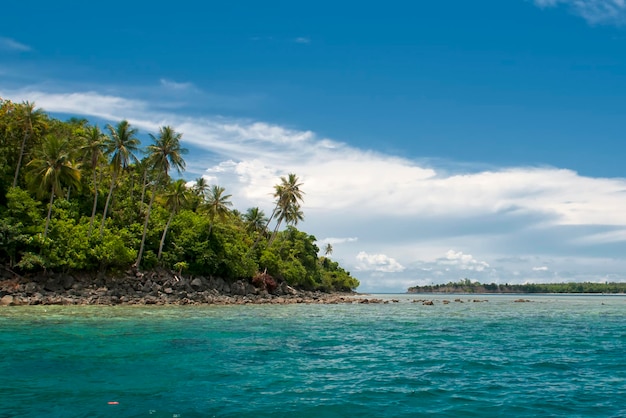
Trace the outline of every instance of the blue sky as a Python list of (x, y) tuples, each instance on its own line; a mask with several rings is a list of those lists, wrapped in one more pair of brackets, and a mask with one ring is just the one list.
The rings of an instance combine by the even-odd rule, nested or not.
[(623, 118), (626, 111), (626, 5), (623, 0), (459, 0), (434, 2), (389, 1), (385, 2), (206, 2), (150, 3), (109, 1), (105, 7), (87, 2), (30, 2), (27, 10), (14, 1), (2, 7), (6, 18), (0, 28), (0, 96), (16, 101), (29, 100), (61, 118), (76, 114), (101, 123), (128, 119), (146, 134), (168, 123), (184, 134), (185, 145), (189, 148), (187, 180), (204, 175), (212, 182), (225, 186), (240, 210), (256, 205), (270, 211), (272, 187), (284, 173), (295, 172), (304, 181), (306, 219), (301, 228), (335, 247), (333, 256), (362, 281), (362, 291), (403, 291), (411, 284), (444, 282), (464, 278), (505, 283), (577, 280), (625, 280), (626, 200), (623, 158), (626, 151)]

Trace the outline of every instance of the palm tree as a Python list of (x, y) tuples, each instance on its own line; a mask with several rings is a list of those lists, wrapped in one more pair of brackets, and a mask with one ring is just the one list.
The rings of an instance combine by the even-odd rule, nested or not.
[(204, 199), (210, 187), (205, 177), (201, 176), (196, 179), (192, 190), (195, 194), (203, 199)]
[(324, 249), (324, 252), (325, 256), (328, 256), (332, 254), (333, 250), (333, 248), (331, 244), (329, 243), (327, 243)]
[(83, 136), (87, 143), (82, 147), (85, 157), (89, 160), (93, 173), (94, 200), (90, 222), (88, 235), (91, 236), (97, 206), (98, 194), (98, 169), (100, 160), (105, 155), (106, 145), (106, 136), (97, 125), (88, 128), (85, 132)]
[(228, 208), (232, 206), (232, 202), (230, 201), (231, 195), (224, 195), (225, 188), (215, 185), (210, 188), (206, 207), (210, 218), (209, 231), (209, 236), (211, 236), (214, 220), (216, 216), (221, 219), (225, 218), (229, 211)]
[(182, 156), (188, 150), (180, 147), (180, 141), (182, 134), (177, 132), (170, 126), (160, 127), (159, 137), (150, 134), (150, 136), (155, 143), (147, 147), (149, 166), (157, 171), (157, 178), (153, 185), (152, 192), (145, 219), (141, 242), (137, 260), (134, 266), (139, 267), (144, 252), (145, 242), (153, 202), (156, 195), (156, 188), (162, 176), (167, 180), (169, 177), (169, 170), (174, 167), (179, 174), (185, 169), (185, 162)]
[(110, 135), (106, 140), (107, 154), (111, 155), (110, 163), (112, 170), (112, 174), (111, 183), (102, 218), (100, 230), (100, 234), (103, 235), (104, 226), (111, 198), (117, 178), (121, 172), (127, 169), (131, 161), (137, 161), (136, 152), (138, 152), (140, 142), (135, 136), (137, 133), (137, 129), (131, 127), (129, 121), (123, 120), (114, 127), (111, 124), (107, 125)]
[(41, 148), (37, 153), (34, 159), (27, 164), (32, 175), (31, 183), (36, 190), (38, 195), (42, 197), (49, 192), (50, 198), (47, 216), (43, 236), (46, 237), (48, 230), (55, 196), (61, 196), (63, 185), (79, 187), (81, 174), (79, 168), (70, 158), (70, 151), (67, 140), (51, 135), (45, 138)]
[(40, 109), (35, 109), (35, 103), (27, 101), (21, 104), (17, 109), (19, 111), (18, 115), (24, 134), (22, 140), (13, 182), (12, 186), (16, 187), (19, 174), (24, 154), (27, 141), (34, 132), (34, 127), (36, 123), (41, 121), (45, 117), (45, 113)]
[(268, 243), (268, 247), (273, 242), (280, 226), (283, 221), (296, 225), (298, 221), (303, 219), (303, 215), (300, 209), (300, 202), (302, 202), (304, 192), (299, 188), (303, 185), (299, 181), (298, 177), (291, 172), (287, 177), (280, 177), (281, 183), (275, 186), (275, 190), (274, 197), (277, 199), (275, 208), (270, 219), (276, 218), (276, 225)]
[(298, 222), (304, 220), (304, 215), (299, 204), (290, 205), (287, 211), (282, 213), (281, 214), (286, 224), (289, 225), (297, 226)]
[(183, 206), (187, 203), (189, 196), (189, 192), (183, 179), (179, 179), (171, 185), (170, 189), (165, 195), (165, 205), (170, 212), (170, 214), (164, 230), (162, 236), (159, 247), (157, 259), (161, 259), (164, 244), (169, 227), (174, 216), (179, 210)]
[(148, 158), (145, 158), (135, 164), (135, 169), (139, 178), (141, 178), (141, 194), (139, 208), (143, 207), (146, 190), (148, 186), (151, 182), (153, 175), (151, 167), (148, 167), (149, 163)]
[(266, 227), (268, 220), (263, 211), (257, 207), (247, 209), (249, 210), (245, 213), (243, 217), (244, 221), (246, 224), (246, 228), (249, 233), (260, 233), (264, 231)]
[(207, 193), (210, 187), (205, 177), (202, 176), (195, 179), (195, 184), (192, 186), (193, 198), (191, 202), (191, 207), (194, 212), (205, 202)]

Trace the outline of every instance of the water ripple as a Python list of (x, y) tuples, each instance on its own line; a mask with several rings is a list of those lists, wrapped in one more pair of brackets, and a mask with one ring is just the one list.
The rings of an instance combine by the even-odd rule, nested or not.
[(486, 303), (443, 304), (436, 297), (434, 307), (411, 303), (409, 297), (395, 296), (401, 303), (381, 305), (327, 305), (176, 307), (25, 307), (0, 309), (0, 390), (4, 401), (0, 406), (0, 417), (208, 417), (346, 417), (410, 417), (422, 415), (481, 417), (512, 416), (625, 417), (626, 371), (623, 366), (626, 338), (623, 326), (626, 315), (626, 297), (533, 297), (533, 303), (514, 303), (512, 297), (489, 297)]

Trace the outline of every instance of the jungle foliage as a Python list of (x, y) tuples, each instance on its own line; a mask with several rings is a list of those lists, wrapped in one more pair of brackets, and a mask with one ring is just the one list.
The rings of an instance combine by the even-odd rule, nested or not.
[(260, 208), (249, 208), (244, 213), (232, 208), (231, 195), (218, 185), (209, 185), (203, 177), (188, 183), (171, 177), (172, 171), (180, 173), (185, 169), (184, 155), (186, 151), (181, 145), (182, 134), (165, 125), (157, 134), (150, 134), (151, 143), (142, 150), (137, 131), (127, 120), (101, 129), (83, 119), (57, 120), (29, 102), (17, 103), (0, 99), (0, 263), (13, 272), (62, 271), (115, 272), (133, 267), (144, 269), (164, 267), (186, 274), (220, 277), (231, 280), (265, 275), (269, 287), (274, 279), (302, 288), (328, 290), (352, 290), (359, 286), (358, 280), (325, 255), (320, 257), (315, 237), (297, 229), (297, 225), (304, 217), (301, 206), (303, 199), (302, 185), (295, 173), (284, 176), (274, 188), (275, 207), (268, 218)]

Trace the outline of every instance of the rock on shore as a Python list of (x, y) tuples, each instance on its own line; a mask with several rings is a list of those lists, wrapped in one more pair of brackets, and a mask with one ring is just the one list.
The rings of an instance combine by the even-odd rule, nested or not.
[(271, 293), (264, 289), (255, 287), (249, 280), (238, 280), (231, 283), (220, 278), (196, 276), (190, 277), (180, 276), (165, 269), (146, 272), (129, 271), (119, 276), (90, 275), (82, 273), (68, 274), (43, 274), (27, 278), (7, 274), (0, 278), (0, 306), (39, 305), (150, 305), (239, 304), (269, 304), (316, 303), (331, 304), (361, 302), (353, 294), (298, 290), (282, 282)]

